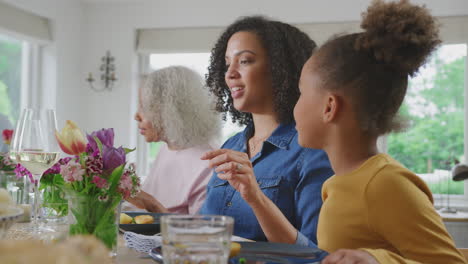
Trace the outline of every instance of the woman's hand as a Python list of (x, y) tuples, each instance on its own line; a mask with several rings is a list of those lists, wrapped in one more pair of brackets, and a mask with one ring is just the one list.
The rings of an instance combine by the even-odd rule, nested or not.
[(139, 208), (147, 210), (149, 212), (163, 213), (167, 213), (168, 211), (162, 204), (151, 195), (143, 191), (141, 191), (133, 198), (129, 198), (126, 200)]
[(375, 258), (370, 254), (365, 251), (359, 250), (355, 250), (341, 249), (326, 257), (321, 263), (324, 264), (379, 264)]
[(253, 167), (247, 154), (245, 153), (227, 149), (220, 149), (205, 153), (201, 158), (203, 160), (210, 160), (209, 163), (210, 168), (214, 168), (220, 179), (227, 180), (232, 187), (238, 191), (244, 200), (252, 206), (259, 202), (263, 196), (263, 193), (260, 189), (253, 171)]

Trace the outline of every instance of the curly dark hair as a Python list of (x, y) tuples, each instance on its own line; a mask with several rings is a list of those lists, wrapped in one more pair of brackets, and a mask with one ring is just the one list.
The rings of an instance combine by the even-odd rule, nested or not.
[(377, 136), (394, 131), (398, 131), (405, 127), (405, 123), (397, 114), (406, 94), (408, 83), (408, 77), (414, 75), (440, 43), (438, 32), (438, 23), (425, 7), (413, 5), (406, 0), (387, 3), (381, 0), (374, 0), (363, 17), (361, 25), (365, 32), (340, 36), (333, 39), (324, 44), (315, 55), (318, 63), (314, 69), (319, 71), (327, 89), (339, 91), (349, 97), (353, 106), (357, 111), (357, 116), (362, 130), (370, 135)]
[(238, 111), (234, 107), (230, 91), (225, 81), (226, 66), (225, 57), (228, 42), (232, 35), (240, 31), (251, 32), (257, 35), (266, 51), (270, 64), (275, 112), (280, 123), (289, 123), (294, 120), (293, 115), (293, 109), (299, 97), (299, 92), (298, 83), (302, 67), (309, 57), (316, 46), (315, 42), (308, 37), (308, 35), (291, 25), (277, 21), (269, 20), (261, 16), (250, 16), (239, 19), (229, 26), (220, 36), (211, 52), (210, 64), (206, 78), (207, 85), (210, 92), (217, 96), (216, 110), (223, 113), (223, 119), (226, 120), (227, 111), (231, 114), (233, 123), (239, 123), (245, 125), (251, 122), (252, 118), (251, 114)]

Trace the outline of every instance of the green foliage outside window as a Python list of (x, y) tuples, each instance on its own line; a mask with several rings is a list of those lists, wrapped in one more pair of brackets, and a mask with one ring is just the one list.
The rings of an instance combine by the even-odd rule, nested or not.
[(0, 114), (6, 115), (13, 124), (18, 118), (20, 109), (19, 109), (21, 78), (21, 69), (22, 47), (21, 42), (9, 39), (0, 38)]
[(160, 148), (163, 143), (161, 142), (151, 142), (153, 143), (149, 143), (149, 161), (152, 162), (156, 157), (159, 152)]
[[(451, 170), (455, 163), (463, 159), (464, 151), (464, 107), (465, 65), (466, 55), (448, 63), (441, 60), (440, 55), (436, 55), (428, 64), (436, 70), (433, 75), (417, 83), (411, 82), (405, 102), (400, 111), (400, 115), (409, 120), (409, 129), (402, 133), (393, 133), (388, 136), (388, 153), (407, 167), (418, 174), (432, 174), (435, 169), (444, 170)], [(433, 193), (446, 194), (464, 194), (464, 182), (454, 182), (449, 179), (441, 179), (437, 181), (428, 183)]]

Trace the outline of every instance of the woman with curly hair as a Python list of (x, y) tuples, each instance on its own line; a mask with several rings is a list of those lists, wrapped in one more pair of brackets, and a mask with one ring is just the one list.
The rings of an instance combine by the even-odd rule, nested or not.
[(311, 55), (316, 45), (307, 35), (291, 25), (258, 17), (246, 17), (235, 22), (226, 29), (213, 48), (207, 81), (210, 91), (217, 96), (217, 110), (223, 113), (230, 113), (234, 122), (246, 125), (245, 130), (226, 141), (220, 150), (216, 150), (205, 154), (202, 159), (210, 160), (210, 166), (217, 168), (208, 185), (207, 198), (201, 210), (202, 214), (216, 214), (229, 215), (235, 218), (234, 233), (239, 236), (259, 241), (266, 240), (273, 242), (295, 243), (312, 246), (316, 245), (316, 226), (321, 205), (320, 191), (323, 182), (333, 174), (328, 158), (323, 151), (303, 148), (298, 145), (293, 114), (293, 108), (299, 96), (298, 83), (301, 67)]
[(207, 162), (199, 159), (202, 154), (213, 149), (211, 145), (219, 137), (220, 127), (220, 119), (212, 107), (212, 102), (204, 87), (203, 81), (200, 75), (188, 68), (180, 66), (173, 66), (158, 70), (147, 76), (145, 83), (139, 92), (139, 109), (135, 116), (140, 132), (145, 138), (147, 142), (164, 142), (152, 167), (148, 176), (142, 185), (142, 190), (136, 197), (128, 201), (140, 208), (155, 212), (164, 212), (194, 214), (198, 211), (204, 200), (206, 193), (206, 185), (212, 172)]
[(351, 263), (467, 263), (457, 250), (433, 204), (432, 194), (423, 180), (386, 154), (377, 152), (377, 137), (403, 127), (396, 117), (407, 90), (409, 76), (413, 76), (440, 42), (437, 23), (426, 8), (410, 4), (407, 0), (395, 2), (374, 1), (363, 16), (362, 27), (364, 32), (337, 37), (327, 42), (308, 60), (302, 71), (300, 82), (301, 96), (294, 110), (299, 136), (299, 142), (302, 146), (322, 149), (326, 151), (336, 174), (324, 183), (322, 194), (324, 203), (320, 214), (318, 228), (318, 247), (332, 253), (321, 263), (326, 264)]

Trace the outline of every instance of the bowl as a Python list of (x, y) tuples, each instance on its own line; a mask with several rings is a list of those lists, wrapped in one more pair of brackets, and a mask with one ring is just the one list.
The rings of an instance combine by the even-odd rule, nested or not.
[(17, 207), (13, 207), (8, 210), (8, 213), (1, 215), (0, 216), (0, 239), (3, 239), (6, 235), (9, 228), (21, 218), (24, 212), (22, 208)]

